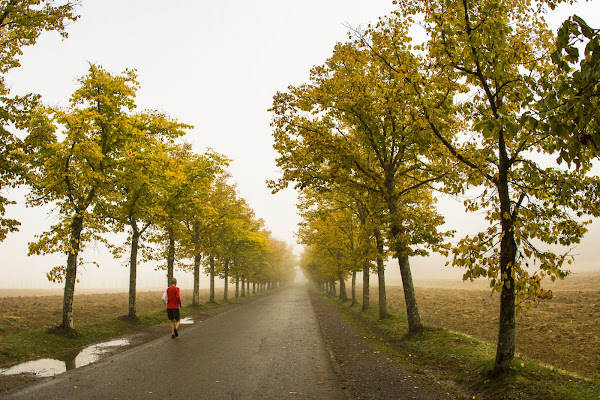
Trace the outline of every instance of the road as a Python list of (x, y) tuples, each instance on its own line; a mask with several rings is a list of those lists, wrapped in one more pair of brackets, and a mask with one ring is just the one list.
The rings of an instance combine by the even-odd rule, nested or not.
[(7, 399), (255, 399), (346, 399), (335, 373), (306, 289), (302, 287), (290, 286), (270, 295), (259, 298), (247, 304), (182, 330), (178, 338), (165, 337), (120, 353), (102, 362), (66, 372), (54, 378), (45, 380), (7, 395)]

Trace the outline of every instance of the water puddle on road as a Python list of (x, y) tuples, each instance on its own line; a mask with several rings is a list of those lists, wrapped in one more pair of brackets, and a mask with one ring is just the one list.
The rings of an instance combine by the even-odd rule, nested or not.
[(101, 355), (107, 353), (112, 348), (125, 346), (131, 343), (126, 339), (120, 339), (89, 346), (80, 351), (65, 353), (58, 355), (56, 359), (41, 359), (18, 364), (6, 369), (0, 369), (0, 375), (15, 375), (24, 373), (35, 375), (39, 377), (51, 377), (65, 372), (72, 369), (79, 368), (92, 363), (98, 361)]

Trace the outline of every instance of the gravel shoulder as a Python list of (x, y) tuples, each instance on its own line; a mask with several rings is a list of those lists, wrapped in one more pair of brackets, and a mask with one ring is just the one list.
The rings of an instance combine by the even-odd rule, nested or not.
[(336, 366), (336, 371), (349, 399), (416, 399), (431, 400), (456, 398), (456, 394), (452, 394), (449, 388), (444, 388), (434, 376), (415, 372), (408, 366), (399, 365), (388, 358), (386, 354), (372, 347), (367, 339), (353, 326), (341, 317), (339, 313), (311, 290), (309, 290), (310, 297), (321, 326), (330, 353)]

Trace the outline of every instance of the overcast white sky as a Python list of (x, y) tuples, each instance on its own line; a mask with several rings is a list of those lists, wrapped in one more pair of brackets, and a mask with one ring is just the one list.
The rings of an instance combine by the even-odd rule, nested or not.
[[(41, 94), (47, 104), (65, 106), (76, 85), (76, 79), (86, 74), (89, 63), (97, 63), (113, 73), (119, 73), (126, 68), (137, 68), (141, 88), (136, 99), (139, 109), (157, 109), (195, 127), (187, 137), (199, 153), (210, 147), (234, 160), (230, 170), (242, 196), (246, 198), (259, 217), (263, 218), (274, 236), (292, 243), (299, 219), (296, 214), (294, 193), (291, 189), (272, 196), (264, 181), (279, 177), (275, 164), (276, 153), (272, 148), (269, 108), (275, 92), (306, 81), (311, 67), (322, 63), (330, 56), (335, 42), (347, 40), (347, 26), (365, 25), (394, 10), (391, 0), (230, 0), (218, 1), (178, 0), (82, 0), (79, 11), (81, 18), (68, 26), (69, 39), (63, 40), (55, 33), (44, 33), (36, 45), (25, 50), (21, 59), (22, 67), (10, 73), (6, 80), (14, 94), (34, 92)], [(42, 288), (63, 286), (48, 283), (44, 275), (50, 268), (66, 263), (63, 254), (27, 257), (27, 243), (49, 226), (52, 218), (45, 209), (27, 209), (20, 204), (9, 208), (8, 214), (22, 221), (21, 230), (0, 244), (2, 287)], [(100, 260), (102, 269), (89, 265), (80, 270), (80, 287), (127, 288), (128, 272), (121, 260), (114, 260), (102, 249), (90, 246), (83, 256), (88, 260)], [(445, 262), (438, 258), (413, 260), (413, 275), (418, 279), (461, 276), (461, 271), (440, 267)], [(595, 256), (600, 230), (597, 223), (589, 236), (575, 252), (582, 254), (573, 271), (599, 271)], [(163, 286), (164, 273), (152, 272), (152, 265), (140, 265), (139, 281), (140, 289)], [(476, 217), (466, 218), (460, 206), (444, 203), (443, 211), (450, 225), (468, 229), (465, 221), (478, 222)], [(600, 0), (582, 3), (571, 10), (587, 18), (592, 27), (599, 25), (590, 17), (600, 15)], [(569, 11), (562, 11), (550, 24), (556, 27)], [(393, 263), (387, 276), (397, 280), (397, 264)], [(191, 288), (191, 276), (182, 276), (182, 288)], [(13, 191), (10, 196), (20, 201), (22, 192)], [(202, 277), (202, 285), (207, 285), (207, 278)]]

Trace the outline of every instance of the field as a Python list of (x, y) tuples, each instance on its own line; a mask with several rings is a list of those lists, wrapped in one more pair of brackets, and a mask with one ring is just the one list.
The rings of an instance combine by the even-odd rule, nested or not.
[[(19, 332), (56, 326), (62, 321), (62, 295), (56, 291), (28, 291), (0, 290), (0, 337), (11, 335)], [(81, 291), (86, 294), (76, 294), (73, 305), (73, 311), (75, 324), (84, 324), (114, 319), (128, 314), (128, 294), (123, 292), (107, 293), (97, 293)], [(147, 291), (137, 293), (137, 311), (139, 315), (162, 310), (164, 306), (161, 299), (163, 291)], [(192, 290), (181, 290), (181, 298), (184, 306), (191, 304), (192, 300)], [(200, 304), (205, 303), (209, 298), (208, 289), (200, 290)], [(222, 290), (216, 290), (216, 299), (222, 299), (223, 294)], [(230, 296), (236, 292), (230, 290)]]
[[(600, 380), (600, 274), (569, 277), (564, 281), (547, 286), (553, 290), (554, 298), (522, 312), (517, 317), (517, 352), (523, 356), (582, 376)], [(422, 319), (426, 324), (465, 334), (495, 344), (497, 339), (499, 304), (499, 294), (493, 294), (482, 285), (455, 283), (442, 284), (438, 282), (428, 282), (425, 287), (416, 287), (417, 299)], [(389, 307), (395, 310), (404, 311), (405, 307), (402, 287), (390, 285), (387, 289)], [(371, 302), (376, 304), (376, 288), (372, 288)], [(357, 290), (360, 302), (361, 291)]]

